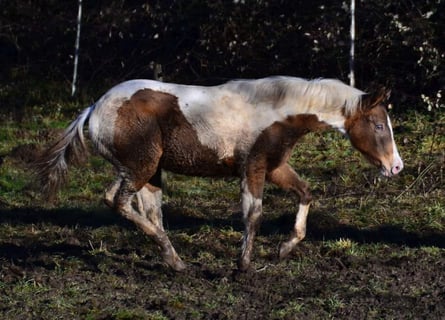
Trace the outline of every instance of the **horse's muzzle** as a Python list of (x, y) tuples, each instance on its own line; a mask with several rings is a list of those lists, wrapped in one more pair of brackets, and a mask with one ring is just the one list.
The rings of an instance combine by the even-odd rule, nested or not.
[(400, 159), (396, 159), (398, 160), (394, 161), (391, 167), (387, 167), (383, 165), (382, 164), (381, 170), (381, 174), (387, 177), (391, 177), (400, 173), (403, 169), (404, 165), (402, 160)]

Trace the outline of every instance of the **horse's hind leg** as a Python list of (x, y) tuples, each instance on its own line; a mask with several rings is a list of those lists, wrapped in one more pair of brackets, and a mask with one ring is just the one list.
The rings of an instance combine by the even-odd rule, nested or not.
[(119, 176), (107, 189), (105, 192), (105, 195), (104, 200), (105, 204), (111, 208), (114, 208), (114, 202), (115, 196), (122, 182), (122, 177)]
[(161, 229), (148, 219), (141, 215), (133, 209), (132, 202), (133, 197), (138, 191), (137, 187), (135, 187), (135, 183), (129, 178), (123, 175), (121, 184), (116, 194), (114, 202), (115, 204), (115, 209), (123, 216), (137, 225), (143, 232), (152, 237), (161, 248), (164, 261), (176, 271), (180, 271), (184, 269), (185, 265), (177, 254), (168, 237), (164, 230)]
[[(139, 213), (142, 216), (151, 220), (156, 226), (162, 230), (164, 230), (162, 220), (162, 210), (161, 212), (162, 198), (161, 189), (157, 190), (155, 187), (148, 183), (136, 193), (137, 203), (137, 209)], [(120, 175), (107, 189), (105, 193), (104, 201), (112, 210), (115, 206), (115, 197), (119, 188), (120, 188), (122, 182), (122, 178)]]
[(158, 170), (154, 176), (150, 179), (149, 183), (146, 183), (142, 189), (136, 194), (137, 198), (137, 205), (139, 213), (143, 216), (151, 220), (159, 229), (164, 230), (163, 224), (162, 205), (162, 195), (161, 174), (161, 170)]
[[(142, 216), (149, 219), (157, 226), (161, 229), (164, 230), (162, 222), (161, 201), (163, 200), (157, 194), (157, 190), (152, 190), (156, 187), (154, 187), (148, 183), (136, 193), (137, 205), (137, 209), (139, 213)], [(122, 178), (120, 175), (107, 189), (105, 193), (104, 201), (106, 205), (113, 209), (115, 206), (115, 197), (119, 188), (120, 188), (122, 182)]]
[[(145, 216), (144, 200), (145, 190), (141, 194), (142, 209), (143, 214), (138, 213), (133, 206), (132, 201), (134, 197), (157, 172), (159, 164), (163, 151), (162, 145), (163, 141), (162, 131), (157, 118), (159, 111), (167, 102), (171, 103), (169, 95), (164, 95), (148, 89), (138, 91), (129, 99), (123, 102), (116, 111), (116, 117), (113, 127), (109, 130), (113, 135), (100, 138), (104, 145), (99, 150), (117, 169), (121, 178), (121, 182), (112, 201), (113, 208), (123, 216), (134, 223), (148, 235), (152, 237), (161, 248), (164, 261), (175, 270), (181, 270), (186, 267), (177, 254), (164, 230)], [(109, 200), (116, 187), (117, 181), (108, 191)]]
[(158, 227), (159, 229), (164, 230), (162, 219), (163, 219), (162, 210), (161, 208), (162, 204), (162, 190), (153, 190), (154, 188), (153, 186), (147, 183), (136, 195), (137, 197), (137, 202), (138, 210), (140, 214), (148, 219)]
[(267, 173), (267, 179), (281, 188), (295, 193), (300, 197), (299, 208), (297, 213), (294, 228), (288, 241), (281, 243), (279, 255), (281, 259), (286, 257), (301, 240), (303, 240), (306, 234), (306, 226), (310, 203), (312, 198), (309, 189), (308, 183), (302, 180), (292, 168), (287, 163)]

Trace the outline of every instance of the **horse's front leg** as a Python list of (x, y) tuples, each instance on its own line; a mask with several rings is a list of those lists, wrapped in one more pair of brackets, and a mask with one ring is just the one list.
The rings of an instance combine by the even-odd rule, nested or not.
[(255, 163), (247, 166), (246, 175), (242, 178), (241, 185), (241, 197), (243, 217), (245, 228), (242, 247), (242, 253), (239, 261), (238, 266), (241, 271), (245, 271), (249, 268), (253, 249), (253, 244), (256, 232), (259, 226), (259, 219), (262, 213), (262, 200), (265, 177), (265, 170), (261, 166)]
[(303, 181), (293, 169), (286, 163), (268, 173), (267, 174), (267, 179), (271, 182), (283, 189), (296, 193), (299, 197), (299, 209), (297, 213), (293, 231), (291, 233), (289, 240), (282, 243), (280, 247), (279, 255), (280, 259), (286, 258), (289, 254), (300, 241), (304, 239), (306, 232), (307, 218), (312, 197), (309, 191), (309, 186), (307, 182)]

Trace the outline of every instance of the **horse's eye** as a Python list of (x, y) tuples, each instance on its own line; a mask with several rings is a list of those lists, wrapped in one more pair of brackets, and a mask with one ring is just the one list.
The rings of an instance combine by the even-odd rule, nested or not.
[(383, 124), (376, 124), (375, 126), (375, 130), (378, 131), (382, 131), (384, 128)]

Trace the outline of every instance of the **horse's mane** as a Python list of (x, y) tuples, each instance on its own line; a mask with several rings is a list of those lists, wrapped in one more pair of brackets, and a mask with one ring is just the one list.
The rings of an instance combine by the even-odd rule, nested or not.
[(233, 80), (224, 85), (230, 90), (245, 96), (246, 100), (253, 104), (264, 103), (270, 102), (274, 106), (278, 107), (288, 101), (298, 104), (304, 109), (316, 108), (317, 110), (332, 111), (337, 111), (340, 109), (347, 115), (354, 113), (361, 104), (361, 98), (365, 93), (357, 89), (347, 85), (336, 79), (322, 79), (306, 80), (301, 78), (281, 76), (275, 76), (254, 80)]

